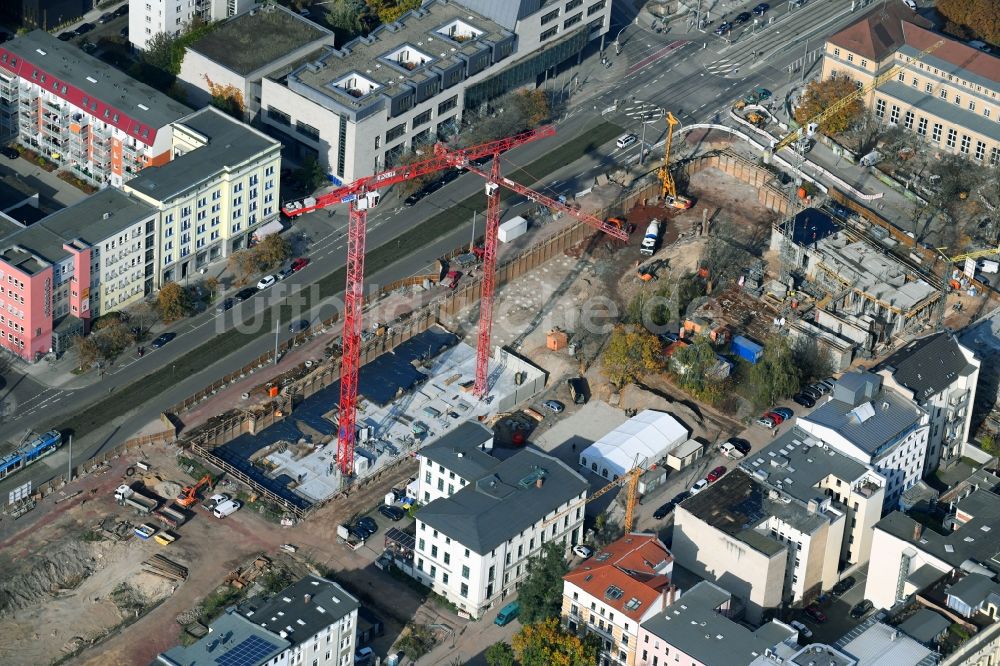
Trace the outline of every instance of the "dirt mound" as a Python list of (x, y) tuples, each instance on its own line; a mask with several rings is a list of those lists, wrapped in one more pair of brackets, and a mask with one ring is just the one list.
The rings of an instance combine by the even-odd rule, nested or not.
[(30, 557), (17, 560), (12, 568), (6, 570), (0, 581), (0, 617), (5, 617), (19, 610), (37, 605), (58, 592), (75, 588), (95, 571), (104, 566), (99, 561), (106, 547), (101, 542), (79, 541), (64, 541), (52, 549), (37, 551)]

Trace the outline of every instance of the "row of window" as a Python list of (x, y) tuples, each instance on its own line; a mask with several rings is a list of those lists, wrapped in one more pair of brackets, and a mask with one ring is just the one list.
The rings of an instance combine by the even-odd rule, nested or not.
[[(971, 157), (979, 162), (984, 162), (986, 158), (987, 146), (985, 142), (977, 139), (974, 150), (972, 144), (973, 138), (963, 133), (959, 139), (958, 129), (948, 127), (945, 143), (946, 147), (953, 149), (958, 145), (961, 154)], [(921, 117), (917, 118), (913, 112), (908, 110), (903, 118), (903, 126), (910, 130), (914, 130), (914, 120), (917, 119), (916, 130), (917, 134), (927, 137), (928, 118)], [(940, 144), (944, 128), (942, 124), (934, 122), (931, 128), (930, 140), (934, 143)], [(901, 108), (897, 104), (892, 104), (889, 111), (889, 122), (898, 125), (900, 121)], [(875, 113), (878, 118), (885, 118), (887, 103), (883, 98), (876, 99)], [(1000, 165), (1000, 147), (995, 146), (991, 149), (988, 163), (992, 166)]]

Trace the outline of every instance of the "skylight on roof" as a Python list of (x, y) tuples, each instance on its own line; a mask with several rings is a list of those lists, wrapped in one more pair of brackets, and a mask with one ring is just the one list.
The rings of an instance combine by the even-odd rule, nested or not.
[(437, 30), (438, 34), (445, 36), (457, 42), (463, 42), (475, 39), (482, 35), (483, 31), (461, 20), (457, 19)]
[(944, 546), (944, 550), (948, 553), (954, 553), (954, 547), (950, 544), (945, 544)]
[(619, 599), (623, 596), (624, 592), (622, 589), (614, 585), (612, 585), (607, 588), (604, 597), (610, 600), (615, 600)]
[(342, 90), (353, 97), (360, 98), (377, 90), (382, 86), (378, 83), (359, 74), (350, 74), (333, 83), (333, 86)]
[(633, 596), (629, 601), (624, 604), (624, 609), (630, 611), (636, 610), (641, 606), (642, 602)]
[(409, 45), (405, 45), (384, 56), (386, 59), (408, 70), (414, 70), (430, 62), (431, 56), (424, 53)]

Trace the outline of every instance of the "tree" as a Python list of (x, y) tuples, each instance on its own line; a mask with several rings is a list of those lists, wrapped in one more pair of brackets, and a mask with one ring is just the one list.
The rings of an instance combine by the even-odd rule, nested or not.
[(418, 8), (421, 4), (421, 0), (366, 0), (366, 4), (376, 15), (381, 23), (385, 24), (394, 22), (403, 14), (408, 11)]
[(115, 358), (135, 342), (135, 338), (128, 323), (119, 322), (106, 327), (90, 337), (96, 337), (102, 352), (102, 356), (107, 360), (111, 360)]
[(313, 155), (306, 158), (300, 173), (300, 179), (309, 191), (314, 191), (329, 183), (327, 176), (326, 171), (320, 162)]
[(557, 618), (560, 612), (563, 586), (562, 576), (568, 571), (568, 565), (563, 554), (563, 543), (550, 540), (543, 545), (538, 555), (530, 557), (527, 566), (528, 574), (519, 588), (519, 600), (520, 606), (519, 619), (525, 624), (542, 621), (548, 618)]
[(986, 433), (980, 437), (979, 443), (983, 451), (994, 457), (1000, 456), (1000, 444), (993, 433)]
[[(376, 25), (378, 20), (368, 5), (362, 0), (334, 0), (329, 5), (323, 6), (326, 11), (327, 23), (347, 41), (357, 35), (369, 33)], [(314, 10), (318, 5), (313, 5)]]
[(522, 90), (515, 93), (513, 97), (513, 106), (523, 119), (526, 128), (540, 125), (550, 118), (551, 108), (547, 94), (542, 88), (533, 90)]
[[(812, 81), (807, 86), (794, 112), (795, 119), (800, 125), (804, 125), (812, 118), (842, 98), (856, 91), (856, 81), (844, 75), (828, 79)], [(820, 131), (828, 135), (837, 134), (845, 131), (859, 118), (864, 108), (861, 99), (856, 99), (820, 123)]]
[(246, 249), (236, 251), (231, 254), (228, 261), (229, 268), (234, 272), (236, 277), (235, 282), (236, 285), (245, 285), (250, 277), (259, 270), (258, 258), (255, 252)]
[(524, 666), (591, 666), (598, 663), (599, 639), (593, 634), (589, 634), (583, 639), (562, 630), (558, 618), (549, 618), (543, 622), (525, 625), (513, 638), (513, 650), (519, 662)]
[(138, 330), (140, 336), (146, 333), (157, 320), (157, 314), (154, 308), (147, 301), (143, 301), (132, 306), (128, 310), (129, 322), (132, 327)]
[(408, 657), (415, 661), (431, 650), (435, 643), (434, 635), (430, 628), (425, 625), (414, 622), (410, 622), (406, 626), (403, 634), (396, 643), (396, 648), (405, 652)]
[(220, 281), (218, 277), (214, 276), (208, 276), (204, 281), (204, 286), (208, 291), (210, 295), (210, 299), (214, 299), (218, 290), (220, 286)]
[(704, 390), (708, 379), (705, 374), (717, 363), (716, 353), (706, 336), (699, 336), (690, 344), (679, 347), (673, 354), (670, 361), (671, 367), (675, 372), (682, 387), (695, 392), (700, 392)]
[(759, 408), (774, 404), (779, 400), (792, 395), (798, 391), (800, 386), (799, 371), (795, 364), (787, 338), (783, 336), (772, 336), (764, 343), (764, 351), (757, 363), (751, 366), (750, 378), (755, 406)]
[(798, 368), (800, 383), (806, 383), (812, 380), (818, 380), (829, 376), (834, 370), (834, 365), (828, 352), (820, 347), (816, 339), (811, 337), (801, 336), (794, 341), (791, 348), (793, 364)]
[(101, 358), (101, 349), (95, 340), (91, 337), (75, 336), (73, 346), (77, 354), (80, 369), (87, 369)]
[(618, 326), (612, 333), (603, 356), (604, 366), (610, 380), (616, 387), (621, 388), (637, 379), (646, 373), (662, 369), (664, 365), (661, 346), (657, 337), (642, 328)]
[(858, 117), (845, 132), (844, 143), (859, 156), (863, 156), (875, 148), (880, 135), (884, 130), (884, 124), (883, 120), (867, 109), (860, 113)]
[(159, 32), (152, 36), (147, 42), (146, 49), (142, 51), (141, 56), (142, 62), (169, 73), (172, 65), (174, 46), (177, 39), (165, 32)]
[(489, 646), (485, 652), (485, 656), (488, 666), (516, 666), (515, 658), (513, 648), (507, 643), (500, 641)]
[(176, 283), (170, 282), (163, 286), (160, 290), (157, 297), (157, 304), (161, 318), (168, 323), (182, 318), (188, 314), (191, 306), (188, 294), (186, 290)]
[(207, 74), (204, 74), (212, 99), (212, 105), (239, 120), (243, 120), (245, 113), (245, 105), (243, 91), (234, 85), (230, 84), (219, 84), (212, 81)]
[(264, 237), (252, 250), (256, 257), (256, 262), (260, 270), (266, 270), (275, 266), (279, 265), (291, 256), (291, 244), (287, 239), (279, 234), (274, 233)]
[(939, 0), (935, 8), (948, 19), (947, 30), (963, 39), (969, 39), (977, 36), (992, 44), (1000, 44), (1000, 0)]

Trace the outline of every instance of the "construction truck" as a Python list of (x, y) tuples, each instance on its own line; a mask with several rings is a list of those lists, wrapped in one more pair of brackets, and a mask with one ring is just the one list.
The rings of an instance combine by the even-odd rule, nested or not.
[(654, 218), (649, 224), (642, 239), (639, 252), (643, 256), (651, 256), (655, 253), (660, 231), (660, 221)]
[(668, 135), (665, 144), (665, 154), (663, 164), (657, 172), (662, 184), (661, 194), (664, 204), (670, 207), (685, 210), (691, 208), (693, 204), (691, 200), (677, 193), (674, 179), (670, 171), (670, 154), (674, 127), (680, 122), (668, 111), (665, 117), (668, 125)]
[(156, 510), (160, 503), (158, 500), (143, 494), (138, 490), (126, 484), (121, 484), (116, 490), (114, 495), (115, 499), (120, 505), (134, 508), (141, 514), (146, 515)]
[(187, 520), (187, 516), (179, 507), (173, 506), (165, 506), (154, 512), (155, 517), (168, 527), (172, 528), (176, 528), (183, 524)]

